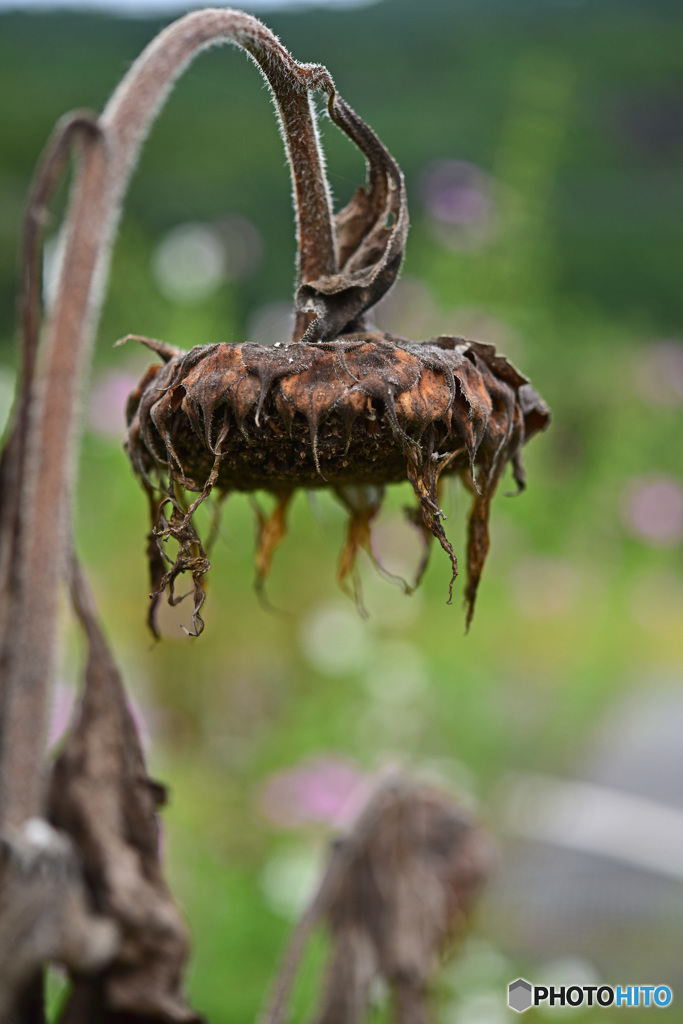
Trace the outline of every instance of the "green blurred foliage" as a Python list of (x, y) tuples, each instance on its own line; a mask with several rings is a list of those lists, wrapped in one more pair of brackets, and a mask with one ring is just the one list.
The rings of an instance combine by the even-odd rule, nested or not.
[[(346, 608), (335, 584), (335, 560), (345, 527), (342, 511), (328, 495), (298, 496), (267, 592), (274, 611), (260, 605), (252, 585), (253, 514), (246, 496), (233, 496), (225, 506), (210, 577), (205, 634), (196, 642), (180, 631), (190, 612), (164, 613), (166, 639), (153, 647), (146, 632), (145, 504), (121, 450), (121, 439), (85, 427), (78, 491), (78, 542), (115, 649), (152, 733), (151, 770), (169, 783), (173, 799), (164, 815), (170, 875), (196, 937), (189, 982), (195, 1004), (213, 1021), (253, 1020), (291, 922), (266, 882), (278, 864), (312, 864), (323, 855), (326, 828), (278, 829), (259, 812), (259, 791), (269, 775), (321, 754), (337, 754), (370, 771), (390, 758), (438, 768), (487, 806), (498, 780), (511, 769), (572, 774), (594, 721), (626, 687), (683, 664), (681, 544), (646, 544), (625, 523), (624, 505), (631, 482), (657, 474), (681, 482), (681, 403), (659, 404), (641, 384), (652, 340), (680, 333), (683, 297), (680, 281), (683, 21), (678, 4), (640, 1), (451, 3), (446, 0), (388, 0), (366, 8), (274, 14), (265, 18), (298, 59), (327, 63), (342, 94), (378, 132), (405, 170), (413, 223), (403, 276), (428, 296), (425, 334), (467, 332), (473, 321), (489, 327), (535, 384), (554, 409), (555, 424), (527, 449), (528, 491), (513, 500), (499, 494), (492, 514), (492, 548), (471, 633), (465, 637), (457, 589), (453, 608), (446, 605), (449, 565), (437, 550), (421, 590), (409, 599), (362, 567), (370, 618), (358, 625), (358, 664), (332, 671), (307, 654), (307, 639), (322, 610)], [(139, 373), (150, 361), (141, 351), (111, 348), (117, 338), (133, 331), (183, 346), (244, 339), (249, 318), (266, 302), (290, 302), (294, 253), (288, 174), (269, 99), (257, 72), (240, 54), (217, 51), (203, 56), (185, 76), (151, 134), (128, 196), (95, 358), (94, 382), (113, 370)], [(0, 398), (11, 377), (20, 222), (31, 170), (55, 120), (71, 107), (99, 108), (158, 24), (85, 15), (15, 13), (0, 16)], [(194, 304), (174, 302), (160, 293), (151, 264), (163, 232), (184, 221), (216, 222), (229, 213), (247, 217), (264, 237), (264, 257), (257, 271)], [(440, 159), (470, 161), (492, 181), (497, 223), (491, 237), (474, 246), (450, 247), (435, 231), (423, 201), (423, 168)], [(418, 652), (425, 686), (397, 700), (376, 685), (379, 667), (402, 646)], [(334, 195), (343, 203), (362, 179), (363, 167), (346, 142), (326, 126), (323, 132)], [(418, 553), (400, 510), (411, 498), (406, 485), (390, 493), (381, 521), (395, 551)], [(464, 550), (465, 493), (453, 486), (446, 496), (449, 534), (458, 553)], [(67, 623), (61, 676), (68, 687), (78, 679), (79, 641)], [(322, 946), (307, 961), (297, 998), (299, 1020), (315, 987)], [(463, 1024), (446, 979), (442, 1020)], [(527, 967), (508, 949), (509, 978)], [(610, 1011), (583, 1017), (611, 1023)]]

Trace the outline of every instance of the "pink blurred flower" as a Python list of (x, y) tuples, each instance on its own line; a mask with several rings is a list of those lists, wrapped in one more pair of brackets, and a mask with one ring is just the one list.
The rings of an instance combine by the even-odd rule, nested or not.
[(429, 164), (423, 171), (420, 184), (423, 203), (437, 233), (445, 243), (455, 248), (470, 248), (487, 242), (495, 231), (497, 221), (491, 179), (487, 174), (474, 164), (462, 160), (444, 159)]
[(683, 541), (683, 486), (675, 478), (664, 476), (653, 476), (638, 479), (632, 482), (626, 492), (622, 505), (622, 518), (629, 532), (652, 545), (663, 547), (673, 546)]
[(138, 385), (139, 374), (113, 370), (102, 374), (96, 379), (92, 389), (89, 416), (90, 426), (100, 434), (123, 437), (125, 429), (125, 408), (128, 395)]
[(304, 763), (292, 769), (272, 775), (262, 786), (257, 797), (260, 811), (271, 823), (281, 827), (299, 827), (307, 824), (320, 823), (343, 825), (352, 820), (367, 796), (371, 779), (348, 761), (332, 757), (322, 757)]
[(441, 160), (429, 165), (423, 173), (421, 183), (424, 204), (428, 212), (434, 219), (454, 224), (471, 224), (487, 216), (491, 207), (487, 178), (481, 170), (473, 164), (459, 160)]

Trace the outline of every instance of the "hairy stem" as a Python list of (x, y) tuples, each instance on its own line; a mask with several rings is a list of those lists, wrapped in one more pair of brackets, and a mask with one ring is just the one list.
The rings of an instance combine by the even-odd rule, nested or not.
[[(213, 9), (191, 13), (170, 26), (150, 44), (123, 79), (98, 122), (103, 144), (86, 148), (73, 189), (65, 228), (66, 244), (56, 300), (45, 331), (45, 359), (32, 397), (20, 493), (23, 526), (15, 554), (21, 585), (11, 595), (11, 618), (6, 619), (4, 647), (0, 654), (5, 672), (2, 733), (0, 737), (0, 823), (18, 823), (42, 810), (42, 767), (49, 697), (49, 681), (53, 673), (59, 584), (64, 575), (63, 554), (67, 546), (70, 477), (73, 471), (81, 381), (88, 362), (103, 296), (110, 254), (127, 183), (148, 130), (178, 76), (199, 52), (215, 43), (230, 42), (244, 47), (260, 66), (275, 95), (290, 158), (298, 208), (299, 278), (304, 281), (332, 271), (336, 261), (329, 198), (308, 90), (331, 84), (324, 67), (297, 64), (272, 34), (258, 20), (236, 11)], [(29, 352), (26, 365), (32, 367), (37, 325), (29, 318), (24, 324)]]
[[(125, 181), (149, 127), (175, 80), (199, 51), (217, 43), (229, 42), (243, 47), (259, 66), (271, 89), (280, 119), (292, 176), (297, 224), (297, 284), (313, 280), (336, 270), (336, 250), (329, 191), (309, 92), (318, 89), (333, 90), (332, 78), (321, 65), (303, 65), (295, 61), (270, 30), (256, 19), (239, 11), (208, 9), (185, 16), (162, 32), (141, 56), (118, 88), (100, 120), (115, 144), (121, 165), (118, 172)], [(298, 314), (294, 340), (298, 340), (312, 316)]]
[[(0, 672), (2, 682), (0, 725), (0, 825), (16, 825), (42, 811), (43, 755), (48, 714), (49, 686), (56, 629), (58, 583), (61, 570), (61, 527), (66, 518), (67, 486), (66, 471), (62, 471), (61, 458), (66, 442), (60, 428), (74, 408), (64, 410), (64, 393), (70, 396), (74, 407), (77, 399), (64, 372), (35, 381), (40, 317), (40, 238), (47, 207), (75, 138), (83, 141), (82, 175), (96, 159), (98, 130), (94, 122), (81, 114), (63, 120), (48, 144), (34, 182), (24, 230), (24, 292), (22, 310), (23, 348), (22, 375), (13, 428), (5, 449), (0, 472), (3, 494), (0, 509)], [(84, 239), (86, 259), (93, 246), (86, 230)], [(67, 333), (71, 325), (78, 328), (78, 320), (66, 324)]]

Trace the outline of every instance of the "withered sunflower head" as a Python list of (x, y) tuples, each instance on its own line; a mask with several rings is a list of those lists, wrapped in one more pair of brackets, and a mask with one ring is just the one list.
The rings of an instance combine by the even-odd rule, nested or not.
[[(294, 185), (299, 244), (293, 338), (271, 347), (250, 343), (196, 346), (187, 352), (141, 337), (164, 361), (149, 369), (128, 402), (128, 455), (149, 496), (153, 522), (149, 550), (153, 594), (149, 622), (156, 633), (155, 613), (164, 591), (172, 604), (177, 575), (190, 571), (194, 585), (193, 633), (202, 632), (203, 578), (210, 565), (193, 523), (193, 514), (215, 487), (221, 492), (267, 490), (276, 497), (274, 512), (260, 517), (256, 575), (265, 579), (274, 550), (284, 535), (287, 506), (296, 488), (332, 487), (349, 511), (348, 532), (338, 568), (342, 584), (352, 575), (358, 549), (370, 549), (371, 524), (381, 505), (385, 486), (408, 478), (418, 501), (412, 518), (427, 542), (436, 536), (452, 563), (450, 599), (458, 561), (444, 530), (438, 490), (442, 475), (458, 474), (472, 494), (469, 523), (466, 599), (468, 626), (487, 551), (489, 504), (508, 463), (520, 490), (524, 485), (521, 445), (549, 423), (549, 409), (524, 376), (490, 345), (447, 336), (416, 342), (375, 330), (369, 320), (370, 310), (395, 282), (402, 260), (409, 219), (402, 171), (374, 133), (338, 95), (326, 68), (297, 64), (263, 25), (258, 35), (241, 42), (261, 68), (270, 85), (282, 123)], [(315, 89), (326, 94), (329, 116), (364, 153), (368, 179), (345, 208), (333, 217), (309, 96)], [(169, 557), (166, 541), (177, 541), (177, 554)]]

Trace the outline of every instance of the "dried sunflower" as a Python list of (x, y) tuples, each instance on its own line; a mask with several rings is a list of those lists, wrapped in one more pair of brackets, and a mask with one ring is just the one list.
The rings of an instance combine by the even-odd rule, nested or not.
[[(508, 462), (520, 490), (524, 485), (521, 445), (549, 423), (549, 409), (529, 383), (492, 345), (448, 336), (417, 342), (377, 331), (369, 321), (370, 310), (393, 285), (401, 265), (408, 226), (404, 180), (398, 165), (371, 129), (341, 100), (325, 67), (297, 64), (271, 33), (252, 18), (242, 14), (247, 29), (235, 38), (257, 62), (273, 91), (292, 171), (298, 230), (298, 255), (294, 337), (273, 347), (250, 343), (197, 346), (186, 352), (140, 337), (164, 362), (149, 369), (128, 402), (128, 454), (149, 495), (152, 517), (149, 551), (153, 593), (149, 621), (155, 633), (157, 604), (166, 590), (175, 604), (174, 585), (179, 573), (191, 572), (194, 584), (193, 634), (202, 632), (203, 576), (210, 566), (192, 515), (215, 487), (221, 492), (267, 490), (277, 498), (271, 516), (259, 516), (258, 577), (263, 580), (269, 569), (273, 551), (284, 535), (287, 506), (296, 488), (332, 487), (350, 512), (348, 531), (338, 569), (342, 584), (352, 575), (358, 549), (370, 549), (371, 522), (380, 508), (385, 486), (408, 478), (418, 500), (413, 519), (427, 542), (435, 536), (451, 560), (450, 601), (458, 560), (444, 530), (438, 487), (442, 474), (459, 474), (473, 495), (469, 523), (466, 597), (468, 626), (488, 546), (488, 518), (491, 499)], [(363, 151), (368, 179), (345, 208), (333, 217), (310, 97), (315, 90), (326, 94), (329, 117)], [(171, 559), (165, 542), (177, 541), (177, 554)], [(199, 494), (190, 503), (185, 492)]]

